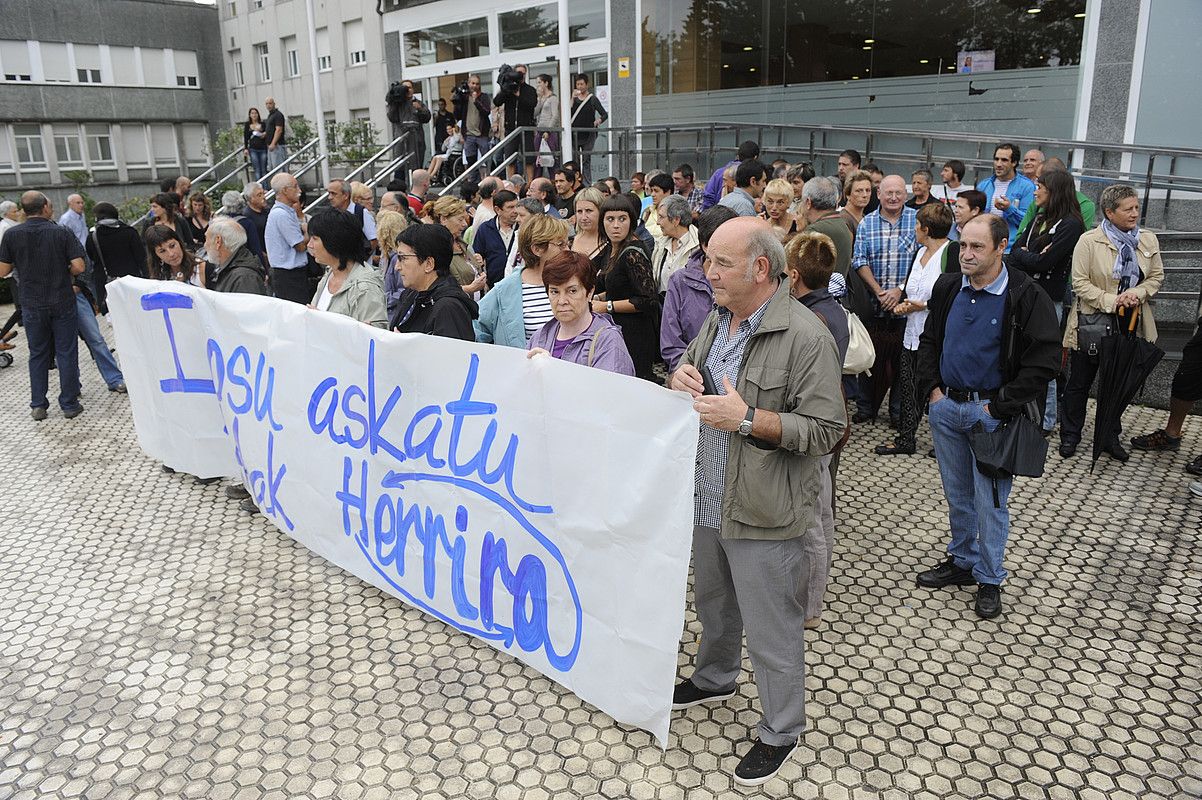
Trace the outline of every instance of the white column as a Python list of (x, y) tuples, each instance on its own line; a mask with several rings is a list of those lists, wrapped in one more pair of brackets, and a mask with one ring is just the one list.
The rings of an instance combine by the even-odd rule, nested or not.
[(569, 57), (569, 44), (570, 34), (568, 0), (558, 0), (559, 70), (559, 97), (561, 108), (561, 121), (563, 132), (561, 140), (562, 161), (572, 160), (571, 108), (572, 72)]
[[(305, 0), (307, 23), (307, 34), (309, 42), (309, 56), (315, 112), (315, 123), (317, 127), (319, 140), (319, 155), (328, 155), (324, 116), (321, 99), (320, 82), (318, 67), (318, 58), (316, 46), (316, 33), (314, 7), (313, 0)], [(318, 163), (316, 168), (319, 185), (324, 185), (326, 171), (329, 165), (325, 163)]]

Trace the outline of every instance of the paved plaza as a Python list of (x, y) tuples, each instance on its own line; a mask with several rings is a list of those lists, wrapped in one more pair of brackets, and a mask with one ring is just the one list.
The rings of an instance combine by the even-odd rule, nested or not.
[[(737, 787), (729, 776), (760, 715), (749, 664), (731, 703), (676, 713), (665, 752), (645, 732), (618, 725), (549, 680), (329, 564), (223, 496), (223, 486), (165, 473), (137, 447), (127, 397), (108, 393), (82, 347), (85, 414), (67, 422), (54, 407), (46, 423), (29, 420), (27, 356), (21, 336), (14, 367), (0, 370), (0, 533), (0, 798), (523, 798), (1041, 798), (1099, 800), (1202, 798), (1202, 501), (1190, 496), (1182, 465), (1202, 448), (1202, 419), (1191, 418), (1180, 454), (1135, 454), (1125, 467), (1105, 458), (1091, 475), (1087, 456), (1064, 462), (1053, 451), (1045, 478), (1016, 484), (1003, 618), (985, 623), (972, 614), (972, 590), (917, 590), (913, 575), (942, 558), (947, 513), (924, 425), (918, 455), (888, 459), (869, 455), (890, 433), (883, 424), (857, 427), (843, 458), (839, 484), (838, 544), (823, 625), (806, 633), (809, 726), (798, 751), (777, 779), (754, 791)], [(679, 665), (686, 676), (700, 635), (690, 594)], [(1134, 408), (1125, 419), (1131, 433), (1159, 427), (1165, 412)]]

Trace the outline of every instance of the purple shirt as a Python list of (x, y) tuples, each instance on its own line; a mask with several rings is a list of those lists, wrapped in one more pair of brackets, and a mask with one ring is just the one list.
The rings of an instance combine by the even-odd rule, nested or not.
[[(594, 320), (585, 331), (570, 340), (565, 340), (561, 349), (557, 340), (559, 321), (554, 319), (548, 322), (533, 335), (527, 349), (542, 348), (562, 360), (630, 376), (635, 376), (634, 366), (620, 328), (608, 316), (591, 312)], [(593, 357), (590, 365), (589, 360), (590, 349)]]
[(675, 369), (688, 346), (696, 336), (706, 318), (714, 307), (712, 287), (702, 271), (704, 255), (699, 249), (689, 260), (685, 267), (672, 274), (669, 279), (661, 318), (660, 341), (661, 355), (671, 371)]
[(702, 211), (717, 204), (722, 197), (723, 177), (725, 170), (731, 166), (736, 166), (742, 163), (737, 160), (733, 160), (715, 171), (705, 185), (702, 206)]

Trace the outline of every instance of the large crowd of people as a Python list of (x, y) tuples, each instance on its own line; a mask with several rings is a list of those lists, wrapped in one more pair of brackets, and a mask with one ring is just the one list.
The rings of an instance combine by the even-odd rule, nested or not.
[[(972, 187), (959, 160), (942, 164), (940, 185), (926, 168), (887, 176), (849, 149), (838, 155), (837, 175), (818, 175), (811, 164), (766, 163), (752, 140), (707, 177), (688, 164), (588, 182), (578, 162), (561, 163), (545, 175), (471, 176), (458, 196), (432, 194), (430, 171), (420, 168), (382, 193), (339, 178), (327, 182), (328, 205), (307, 215), (298, 178), (282, 170), (269, 177), (275, 201), (268, 207), (261, 180), (286, 147), (280, 126), (251, 109), (245, 135), (258, 181), (223, 195), (218, 209), (184, 177), (166, 180), (144, 219), (122, 222), (111, 204), (99, 202), (90, 228), (77, 195), (56, 223), (50, 201), (36, 190), (0, 207), (0, 274), (19, 278), (19, 313), (28, 340), (32, 418), (46, 420), (49, 363), (57, 363), (62, 414), (70, 419), (81, 412), (76, 336), (84, 338), (109, 389), (124, 392), (122, 375), (96, 325), (109, 280), (129, 275), (229, 292), (269, 295), (388, 330), (470, 340), (621, 374), (690, 394), (700, 418), (694, 521), (695, 598), (703, 632), (691, 675), (674, 691), (675, 708), (722, 701), (736, 691), (744, 631), (763, 710), (756, 739), (735, 768), (736, 781), (752, 785), (770, 779), (793, 750), (805, 723), (803, 630), (820, 627), (834, 544), (838, 454), (853, 429), (887, 414), (893, 438), (874, 449), (882, 457), (915, 455), (921, 418), (926, 415), (950, 515), (945, 560), (914, 577), (920, 587), (976, 586), (975, 613), (984, 620), (1001, 615), (1012, 478), (986, 476), (974, 465), (974, 432), (992, 431), (1034, 407), (1045, 436), (1059, 427), (1059, 456), (1073, 458), (1083, 435), (1086, 398), (1099, 370), (1098, 335), (1121, 314), (1138, 313), (1135, 335), (1154, 342), (1157, 332), (1151, 303), (1165, 276), (1156, 235), (1139, 226), (1139, 198), (1130, 185), (1108, 186), (1095, 205), (1079, 192), (1063, 162), (999, 143), (990, 176)], [(529, 112), (552, 122), (552, 81), (538, 75), (538, 89), (492, 100), (470, 79), (448, 127), (470, 164), (486, 147), (487, 130), (499, 104), (502, 126), (521, 125)], [(1177, 371), (1167, 425), (1129, 440), (1141, 451), (1177, 451), (1188, 411), (1202, 396), (1202, 338), (1195, 334)], [(1129, 458), (1118, 424), (1105, 434), (1105, 452), (1121, 463)], [(577, 86), (576, 119), (598, 119), (586, 84)], [(256, 510), (244, 486), (230, 486), (227, 495)], [(8, 321), (0, 347), (11, 350), (14, 320)], [(1202, 455), (1185, 468), (1202, 476)]]

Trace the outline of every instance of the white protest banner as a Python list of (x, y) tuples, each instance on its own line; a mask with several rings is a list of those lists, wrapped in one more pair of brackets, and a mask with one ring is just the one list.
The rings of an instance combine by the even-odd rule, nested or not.
[(270, 298), (210, 292), (179, 283), (124, 278), (109, 285), (109, 303), (140, 444), (149, 455), (180, 471), (203, 476), (241, 476), (266, 516), (294, 539), (352, 574), (521, 660), (621, 722), (644, 728), (666, 744), (691, 545), (693, 481), (698, 424), (689, 399), (645, 382), (508, 348), (376, 330), (345, 317)]

